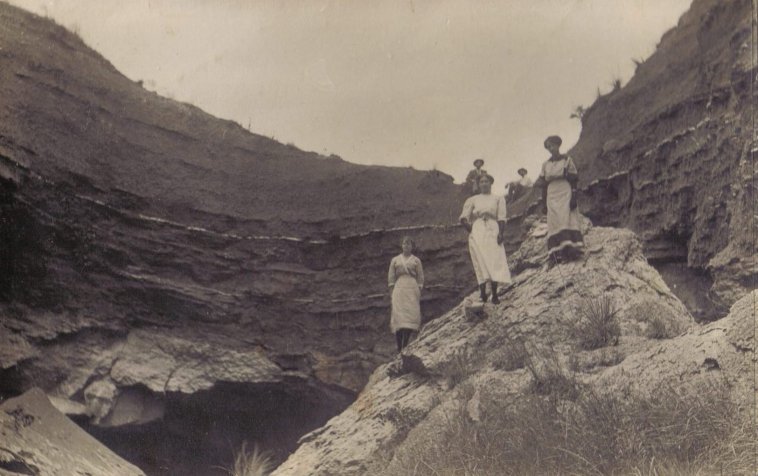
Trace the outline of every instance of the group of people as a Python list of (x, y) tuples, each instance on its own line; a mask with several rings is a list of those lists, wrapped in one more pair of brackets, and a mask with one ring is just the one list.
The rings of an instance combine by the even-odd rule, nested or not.
[[(507, 204), (514, 202), (526, 194), (533, 187), (533, 182), (529, 176), (527, 169), (519, 167), (518, 172), (520, 179), (505, 184), (505, 199)], [(480, 177), (487, 174), (486, 170), (482, 169), (484, 163), (484, 159), (477, 159), (473, 162), (475, 168), (470, 171), (464, 183), (464, 189), (472, 195), (478, 194), (480, 191), (478, 181)]]
[[(470, 185), (473, 194), (465, 201), (459, 221), (468, 233), (468, 246), (480, 293), (480, 300), (484, 303), (490, 299), (493, 304), (499, 304), (498, 286), (512, 282), (503, 243), (506, 223), (506, 201), (504, 196), (491, 193), (494, 178), (481, 168), (485, 162), (478, 158), (474, 163), (476, 168), (469, 173), (466, 183)], [(542, 212), (547, 216), (548, 234), (547, 238), (548, 258), (554, 262), (576, 259), (582, 255), (583, 243), (577, 201), (578, 171), (571, 157), (560, 152), (562, 141), (559, 136), (550, 136), (543, 143), (551, 156), (542, 165), (540, 174), (534, 186), (542, 189)], [(418, 331), (421, 325), (420, 296), (425, 281), (421, 260), (413, 254), (415, 244), (410, 237), (404, 237), (401, 244), (402, 252), (391, 260), (388, 276), (388, 284), (392, 291), (390, 328), (396, 337), (398, 352), (402, 351), (408, 344), (413, 333)], [(526, 178), (526, 169), (520, 169), (519, 174)], [(491, 291), (487, 295), (488, 284)]]

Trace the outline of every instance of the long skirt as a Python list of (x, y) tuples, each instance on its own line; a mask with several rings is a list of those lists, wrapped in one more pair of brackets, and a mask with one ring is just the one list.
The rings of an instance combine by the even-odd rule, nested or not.
[(398, 329), (410, 329), (415, 331), (419, 330), (421, 322), (420, 301), (420, 291), (419, 286), (415, 279), (408, 275), (402, 275), (397, 280), (393, 288), (392, 295), (391, 318), (390, 324), (391, 330), (394, 334)]
[(490, 219), (477, 219), (472, 226), (472, 231), (469, 236), (469, 249), (472, 262), (478, 283), (482, 284), (488, 281), (493, 281), (499, 283), (511, 283), (511, 277), (507, 262), (504, 246), (497, 243), (499, 228), (497, 221)]
[(547, 193), (547, 204), (548, 212), (547, 217), (548, 231), (547, 246), (550, 255), (567, 247), (580, 248), (584, 246), (580, 229), (581, 219), (577, 209), (570, 210), (571, 187), (568, 181), (561, 179), (549, 182)]

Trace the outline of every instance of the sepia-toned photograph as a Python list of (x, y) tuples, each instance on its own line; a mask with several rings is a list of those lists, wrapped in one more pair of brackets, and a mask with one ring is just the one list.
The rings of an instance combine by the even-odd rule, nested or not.
[(26, 0), (0, 0), (0, 476), (473, 476), (574, 475), (693, 476), (758, 474), (758, 161), (758, 0)]

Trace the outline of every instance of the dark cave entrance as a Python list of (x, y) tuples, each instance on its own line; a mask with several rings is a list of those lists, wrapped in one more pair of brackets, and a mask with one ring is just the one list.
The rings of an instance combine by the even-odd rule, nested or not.
[(698, 323), (710, 322), (725, 316), (728, 311), (717, 306), (710, 297), (710, 289), (713, 284), (713, 280), (707, 271), (689, 267), (686, 260), (656, 260), (650, 259), (650, 263), (658, 272), (666, 283), (673, 294), (682, 302), (693, 317)]
[(355, 399), (355, 394), (344, 390), (293, 382), (262, 384), (236, 383), (219, 383), (210, 389), (192, 394), (169, 393), (165, 397), (165, 412), (162, 419), (145, 424), (114, 427), (99, 427), (78, 419), (78, 424), (121, 457), (141, 468), (148, 476), (169, 475), (194, 475), (203, 476), (228, 475), (236, 453), (246, 440), (249, 450), (255, 445), (270, 455), (271, 462), (275, 465), (282, 463), (296, 448), (298, 439), (306, 433), (323, 425), (328, 419), (344, 410)]

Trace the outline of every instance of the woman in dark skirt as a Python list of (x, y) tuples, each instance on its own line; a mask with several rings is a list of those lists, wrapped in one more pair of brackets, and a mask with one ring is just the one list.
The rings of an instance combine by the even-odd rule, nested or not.
[(580, 227), (581, 219), (577, 209), (576, 194), (576, 189), (578, 181), (578, 173), (572, 158), (559, 152), (562, 141), (559, 136), (549, 136), (543, 144), (552, 156), (543, 163), (540, 175), (535, 185), (542, 187), (543, 211), (547, 215), (548, 233), (547, 244), (549, 257), (554, 260), (570, 260), (581, 256), (584, 245)]
[(415, 244), (410, 237), (404, 237), (401, 244), (402, 253), (394, 257), (391, 262), (388, 273), (388, 284), (392, 291), (391, 317), (390, 326), (396, 337), (398, 352), (402, 351), (409, 343), (412, 333), (418, 332), (421, 323), (420, 300), (420, 293), (424, 283), (424, 276), (421, 260), (412, 254)]

